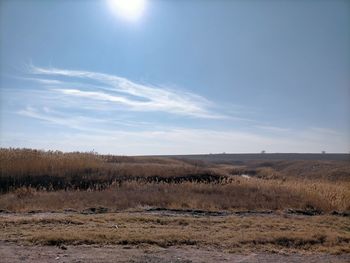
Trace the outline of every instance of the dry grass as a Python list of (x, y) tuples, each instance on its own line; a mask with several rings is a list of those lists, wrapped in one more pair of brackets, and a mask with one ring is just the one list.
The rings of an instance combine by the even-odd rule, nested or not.
[(341, 181), (345, 181), (350, 182), (350, 160), (346, 161), (328, 161), (300, 160), (298, 161), (285, 161), (255, 162), (251, 161), (246, 164), (251, 170), (255, 170), (257, 175), (262, 178), (269, 178), (272, 174), (274, 178), (280, 177), (298, 179), (306, 179), (317, 180), (334, 181), (332, 182)]
[[(12, 214), (0, 213), (0, 240), (14, 241), (22, 243), (55, 245), (66, 244), (114, 244), (140, 246), (149, 245), (165, 247), (176, 245), (185, 245), (218, 248), (233, 252), (244, 251), (301, 251), (336, 253), (349, 253), (350, 231), (350, 222), (348, 217), (324, 215), (311, 217), (290, 215), (280, 211), (290, 208), (304, 210), (315, 210), (327, 213), (334, 210), (341, 211), (350, 211), (350, 182), (349, 178), (350, 166), (347, 162), (306, 161), (284, 162), (249, 162), (239, 166), (162, 158), (112, 156), (93, 153), (72, 153), (48, 152), (25, 149), (0, 149), (0, 209), (15, 212), (43, 211), (43, 213), (27, 214)], [(242, 216), (232, 215), (220, 217), (197, 217), (186, 215), (181, 212), (175, 216), (158, 212), (147, 212), (144, 207), (158, 207), (170, 209), (198, 209), (207, 211), (274, 210), (272, 214)], [(68, 209), (79, 211), (97, 207), (114, 213), (85, 215), (78, 213), (62, 212)], [(239, 177), (242, 174), (250, 174), (250, 178)], [(55, 211), (61, 213), (45, 213), (48, 211)]]
[(300, 250), (313, 252), (350, 253), (349, 246), (350, 237), (349, 233), (350, 223), (348, 219), (339, 217), (329, 216), (301, 217), (267, 216), (251, 216), (201, 217), (197, 218), (182, 216), (162, 216), (158, 214), (130, 213), (119, 213), (115, 214), (88, 215), (72, 214), (45, 214), (0, 216), (0, 226), (5, 230), (0, 232), (0, 239), (25, 243), (30, 243), (50, 245), (73, 244), (113, 244), (138, 246), (153, 245), (164, 247), (179, 245), (189, 245), (201, 247), (212, 247), (233, 252), (244, 251), (267, 251), (274, 252), (283, 250), (288, 251)]
[(69, 190), (100, 190), (105, 189), (114, 184), (119, 184), (125, 181), (158, 182), (164, 181), (169, 182), (215, 180), (220, 180), (220, 176), (212, 173), (208, 169), (184, 162), (166, 158), (112, 156), (108, 155), (98, 155), (94, 153), (75, 153), (49, 152), (27, 149), (0, 149), (0, 192), (8, 192), (21, 187), (32, 187), (38, 190), (58, 190), (62, 189)]
[[(73, 208), (80, 210), (89, 207), (103, 206), (115, 210), (132, 208), (142, 205), (170, 208), (182, 208), (212, 210), (233, 210), (242, 209), (257, 210), (262, 209), (281, 210), (289, 208), (307, 209), (312, 208), (327, 212), (334, 210), (350, 210), (350, 182), (347, 177), (349, 164), (342, 162), (317, 162), (313, 161), (277, 162), (251, 162), (246, 165), (237, 166), (229, 165), (212, 165), (199, 162), (190, 162), (165, 158), (112, 156), (93, 153), (74, 153), (48, 152), (26, 149), (0, 149), (0, 188), (4, 193), (0, 195), (0, 209), (15, 211), (43, 210), (47, 211)], [(247, 179), (236, 176), (240, 174), (251, 174), (251, 178)], [(338, 180), (334, 180), (334, 173), (338, 174)], [(297, 176), (291, 175), (294, 170)]]
[(49, 192), (23, 188), (11, 193), (0, 195), (0, 209), (15, 211), (29, 211), (33, 210), (58, 211), (68, 208), (73, 208), (79, 210), (90, 207), (104, 206), (114, 210), (133, 208), (140, 206), (149, 206), (169, 208), (216, 210), (239, 210), (243, 209), (256, 210), (270, 209), (275, 210), (282, 210), (288, 208), (306, 209), (311, 207), (326, 212), (337, 210), (343, 211), (350, 209), (350, 189), (349, 184), (336, 184), (328, 182), (288, 181), (234, 178), (222, 184), (195, 183), (187, 182), (178, 184), (130, 182), (101, 191), (61, 191)]

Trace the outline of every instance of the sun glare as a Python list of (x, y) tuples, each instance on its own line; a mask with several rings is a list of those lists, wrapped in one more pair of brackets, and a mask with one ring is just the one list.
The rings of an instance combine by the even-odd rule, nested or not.
[(145, 7), (146, 1), (144, 0), (108, 0), (108, 3), (112, 11), (119, 16), (124, 18), (128, 20), (132, 20), (135, 21), (139, 19), (143, 13)]

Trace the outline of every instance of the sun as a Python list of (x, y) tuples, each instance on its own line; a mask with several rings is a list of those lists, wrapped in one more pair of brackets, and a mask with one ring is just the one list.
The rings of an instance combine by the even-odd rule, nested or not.
[(142, 15), (144, 11), (146, 3), (146, 0), (107, 0), (109, 5), (109, 6), (114, 13), (121, 17), (131, 21), (135, 21), (139, 19)]

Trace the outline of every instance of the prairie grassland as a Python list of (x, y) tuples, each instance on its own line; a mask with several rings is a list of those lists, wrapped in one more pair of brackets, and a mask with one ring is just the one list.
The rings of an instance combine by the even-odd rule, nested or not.
[(349, 233), (350, 221), (345, 217), (323, 216), (306, 217), (292, 216), (236, 216), (214, 217), (169, 216), (160, 214), (134, 213), (122, 212), (93, 215), (69, 214), (56, 214), (4, 215), (0, 215), (0, 225), (5, 231), (0, 231), (0, 239), (25, 244), (56, 245), (71, 245), (88, 244), (137, 246), (137, 247), (150, 245), (163, 247), (184, 245), (188, 246), (217, 248), (231, 252), (258, 251), (279, 252), (283, 251), (290, 252), (297, 251), (338, 253), (350, 253), (349, 245), (350, 237)]
[(26, 149), (0, 149), (0, 166), (1, 170), (0, 183), (0, 192), (8, 192), (21, 187), (30, 187), (40, 190), (48, 190), (50, 191), (63, 189), (68, 190), (100, 190), (105, 189), (113, 185), (128, 181), (153, 182), (171, 182), (220, 180), (220, 175), (214, 174), (208, 169), (181, 161), (164, 158), (133, 157), (102, 155), (98, 155), (94, 153), (74, 153), (48, 152)]
[(31, 188), (21, 188), (9, 193), (0, 195), (0, 209), (18, 212), (27, 212), (32, 210), (53, 211), (61, 211), (67, 208), (82, 210), (89, 207), (103, 206), (115, 211), (142, 206), (183, 209), (222, 210), (283, 210), (288, 208), (303, 209), (313, 208), (325, 212), (336, 211), (345, 211), (350, 209), (350, 189), (349, 184), (338, 184), (327, 182), (286, 181), (237, 178), (221, 184), (217, 184), (186, 182), (177, 184), (128, 182), (102, 191), (37, 191)]
[[(134, 246), (188, 246), (217, 248), (232, 252), (247, 251), (300, 251), (338, 253), (349, 253), (350, 233), (350, 222), (348, 216), (343, 217), (330, 214), (338, 210), (338, 214), (347, 215), (350, 209), (350, 196), (349, 163), (336, 161), (250, 162), (241, 165), (217, 164), (166, 158), (113, 156), (90, 153), (72, 153), (48, 152), (26, 149), (0, 149), (0, 156), (0, 240), (42, 245), (81, 244), (103, 244)], [(314, 211), (316, 216), (295, 215), (295, 211)], [(225, 211), (225, 216), (211, 216), (210, 211)], [(177, 214), (164, 214), (162, 209), (181, 211)], [(200, 209), (206, 213), (199, 215), (185, 213)], [(103, 214), (89, 212), (100, 208)]]
[[(149, 206), (169, 208), (180, 208), (211, 210), (235, 210), (244, 209), (257, 210), (262, 209), (281, 210), (289, 208), (307, 209), (311, 208), (326, 212), (334, 210), (345, 211), (350, 209), (350, 182), (347, 175), (350, 170), (350, 165), (345, 162), (288, 162), (271, 162), (267, 163), (253, 162), (240, 166), (211, 164), (195, 161), (176, 160), (167, 158), (137, 157), (129, 157), (105, 155), (98, 155), (94, 153), (72, 153), (48, 152), (26, 149), (0, 149), (0, 166), (1, 170), (0, 181), (0, 210), (21, 211), (39, 210), (48, 211), (72, 208), (79, 210), (89, 207), (103, 206), (109, 208), (113, 211), (141, 206)], [(251, 178), (241, 178), (239, 174), (249, 174)], [(296, 171), (294, 178), (291, 171)]]

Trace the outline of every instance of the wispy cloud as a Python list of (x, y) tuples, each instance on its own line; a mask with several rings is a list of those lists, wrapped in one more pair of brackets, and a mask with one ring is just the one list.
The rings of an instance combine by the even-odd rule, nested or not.
[(287, 132), (291, 130), (289, 128), (285, 128), (273, 126), (263, 125), (255, 125), (256, 129), (257, 128), (271, 132), (274, 132), (278, 133), (283, 132)]
[(80, 116), (71, 116), (63, 115), (59, 113), (54, 111), (47, 107), (45, 107), (40, 110), (30, 106), (25, 108), (27, 109), (19, 110), (17, 113), (20, 115), (33, 118), (54, 124), (76, 129), (80, 130), (89, 131), (92, 125), (95, 124), (105, 122), (105, 120), (95, 118)]
[[(2, 89), (6, 94), (8, 108), (19, 115), (30, 118), (31, 127), (26, 130), (26, 125), (20, 121), (7, 123), (13, 128), (5, 128), (0, 135), (2, 146), (10, 146), (81, 151), (95, 149), (102, 153), (131, 154), (173, 154), (221, 152), (259, 152), (263, 150), (270, 152), (320, 152), (324, 149), (328, 152), (340, 152), (349, 151), (349, 136), (330, 129), (310, 127), (302, 127), (295, 129), (270, 125), (270, 123), (247, 119), (242, 113), (245, 108), (236, 108), (234, 112), (230, 112), (230, 107), (223, 108), (200, 96), (189, 92), (140, 84), (118, 76), (86, 71), (68, 70), (30, 66), (27, 71), (31, 74), (24, 80), (35, 81), (36, 85), (24, 85), (15, 89), (10, 88)], [(192, 118), (165, 118), (159, 113), (173, 114)], [(244, 122), (244, 125), (237, 125), (235, 121)], [(38, 135), (36, 126), (42, 129)], [(153, 112), (147, 115), (143, 112)]]
[(17, 114), (60, 126), (85, 132), (86, 133), (96, 133), (102, 135), (108, 135), (114, 134), (114, 126), (122, 127), (126, 128), (135, 127), (139, 128), (141, 126), (146, 127), (155, 124), (140, 121), (138, 122), (113, 118), (88, 117), (79, 115), (68, 114), (65, 112), (58, 112), (48, 107), (43, 107), (39, 108), (37, 107), (27, 106), (26, 108), (21, 110), (17, 111)]
[[(53, 79), (38, 78), (38, 81), (51, 87), (55, 87), (55, 91), (67, 96), (84, 98), (85, 99), (112, 103), (124, 106), (126, 110), (141, 111), (155, 111), (194, 117), (217, 119), (227, 118), (228, 116), (218, 113), (214, 111), (215, 105), (210, 101), (199, 95), (189, 92), (157, 87), (149, 85), (140, 84), (119, 76), (87, 71), (71, 70), (52, 68), (44, 68), (31, 65), (29, 68), (29, 73), (41, 76), (46, 75)], [(91, 83), (85, 83), (88, 81), (93, 81), (104, 85), (102, 88), (97, 85), (92, 86), (96, 89), (83, 89), (84, 85), (91, 86)], [(71, 84), (63, 79), (55, 79), (53, 78), (75, 78), (75, 85), (74, 88), (66, 88)], [(76, 89), (75, 86), (80, 86)]]

